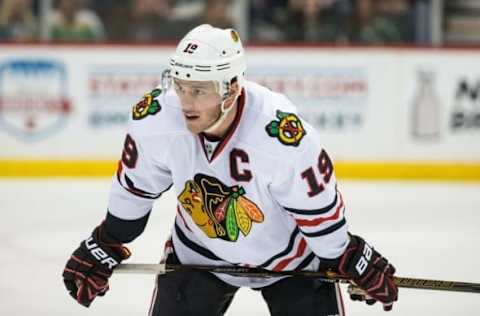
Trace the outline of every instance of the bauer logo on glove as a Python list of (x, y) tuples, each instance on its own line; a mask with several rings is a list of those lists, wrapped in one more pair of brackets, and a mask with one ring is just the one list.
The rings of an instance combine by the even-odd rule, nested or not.
[(366, 242), (364, 248), (363, 252), (363, 256), (361, 256), (355, 267), (359, 275), (363, 275), (363, 274), (367, 268), (373, 252), (371, 246), (369, 246)]
[(85, 240), (85, 245), (86, 247), (90, 252), (100, 263), (108, 265), (108, 269), (113, 269), (118, 263), (116, 260), (111, 257), (103, 250), (93, 241), (93, 237), (92, 236)]

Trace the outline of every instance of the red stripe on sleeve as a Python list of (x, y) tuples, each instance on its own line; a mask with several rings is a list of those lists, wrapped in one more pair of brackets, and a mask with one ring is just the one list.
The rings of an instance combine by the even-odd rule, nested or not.
[(309, 220), (307, 219), (296, 219), (297, 225), (302, 226), (316, 226), (321, 224), (325, 222), (326, 221), (335, 220), (339, 218), (341, 209), (343, 208), (344, 204), (342, 195), (339, 193), (337, 194), (340, 194), (340, 204), (338, 205), (334, 214), (330, 216), (326, 217), (321, 217)]
[(275, 271), (282, 271), (290, 262), (299, 257), (302, 256), (306, 248), (307, 244), (305, 240), (305, 239), (302, 238), (295, 254), (295, 255), (292, 256), (288, 258), (286, 258), (279, 262), (272, 270)]

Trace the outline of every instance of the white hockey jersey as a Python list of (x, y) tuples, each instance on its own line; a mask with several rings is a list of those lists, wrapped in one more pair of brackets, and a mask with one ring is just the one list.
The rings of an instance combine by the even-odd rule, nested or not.
[[(320, 144), (321, 136), (296, 114), (296, 109), (286, 97), (252, 82), (247, 81), (238, 102), (239, 107), (233, 124), (220, 143), (208, 142), (202, 134), (192, 134), (186, 127), (178, 98), (173, 89), (166, 91), (155, 89), (133, 108), (132, 119), (119, 167), (113, 182), (108, 210), (111, 214), (122, 219), (131, 220), (143, 217), (151, 210), (153, 201), (172, 186), (176, 192), (178, 203), (176, 219), (172, 231), (172, 244), (179, 259), (183, 264), (236, 265), (259, 267), (275, 271), (299, 269), (313, 270), (318, 268), (320, 258), (337, 258), (345, 251), (348, 241), (344, 202), (337, 188), (331, 160)], [(236, 286), (260, 287), (272, 283), (273, 279), (257, 279), (218, 275), (225, 281)]]

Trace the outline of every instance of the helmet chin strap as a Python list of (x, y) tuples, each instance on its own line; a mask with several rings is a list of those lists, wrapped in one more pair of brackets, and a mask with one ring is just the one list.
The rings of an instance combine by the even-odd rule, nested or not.
[(238, 98), (241, 93), (241, 89), (239, 89), (239, 91), (235, 97), (230, 107), (226, 109), (225, 107), (225, 103), (227, 99), (223, 100), (222, 101), (220, 105), (220, 112), (216, 119), (209, 127), (204, 130), (205, 133), (211, 133), (221, 125), (224, 121), (228, 114), (234, 106), (234, 105)]

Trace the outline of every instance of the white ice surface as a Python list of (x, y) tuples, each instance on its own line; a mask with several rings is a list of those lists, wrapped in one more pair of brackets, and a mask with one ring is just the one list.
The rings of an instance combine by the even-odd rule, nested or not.
[[(62, 284), (61, 275), (66, 259), (77, 246), (104, 217), (108, 195), (110, 180), (20, 180), (2, 179), (0, 185), (0, 316), (65, 315), (115, 316), (147, 315), (153, 286), (153, 277), (138, 275), (114, 275), (111, 280), (111, 289), (106, 296), (97, 299), (89, 310), (80, 306), (68, 296)], [(354, 182), (340, 181), (340, 187), (347, 205), (347, 216), (351, 231), (363, 236), (396, 265), (399, 276), (405, 276), (476, 282), (480, 282), (480, 184), (429, 183), (409, 182)], [(369, 306), (344, 298), (348, 315), (422, 315), (451, 316), (480, 315), (480, 294), (472, 294), (401, 289), (399, 301), (392, 312), (384, 314), (379, 305)], [(130, 262), (157, 262), (163, 249), (163, 243), (170, 229), (174, 214), (175, 195), (171, 191), (157, 202), (145, 233), (130, 245), (133, 255)], [(227, 313), (227, 316), (268, 315), (268, 310), (259, 293), (246, 289), (240, 289)]]

